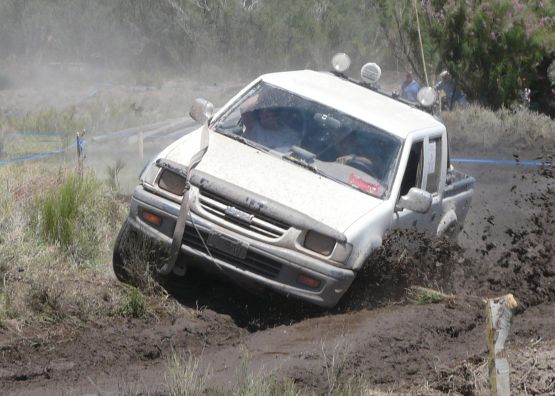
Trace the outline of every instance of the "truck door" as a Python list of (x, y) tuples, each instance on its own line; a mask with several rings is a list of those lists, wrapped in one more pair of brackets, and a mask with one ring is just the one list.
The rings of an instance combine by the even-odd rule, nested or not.
[(442, 173), (444, 159), (443, 158), (444, 149), (442, 135), (436, 137), (426, 138), (412, 143), (409, 157), (402, 182), (399, 197), (405, 195), (413, 187), (424, 189), (432, 194), (432, 204), (430, 210), (426, 213), (416, 213), (407, 209), (399, 209), (394, 213), (393, 228), (416, 228), (420, 231), (435, 234), (441, 217), (441, 192), (443, 184), (441, 182)]

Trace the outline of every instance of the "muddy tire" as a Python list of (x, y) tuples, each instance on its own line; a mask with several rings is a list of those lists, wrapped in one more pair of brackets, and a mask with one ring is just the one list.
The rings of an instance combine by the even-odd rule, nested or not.
[(158, 274), (158, 269), (161, 263), (165, 262), (165, 251), (162, 246), (157, 243), (143, 234), (135, 230), (126, 219), (120, 230), (115, 243), (112, 262), (114, 272), (118, 280), (144, 290), (152, 290), (161, 281), (168, 277)]
[(130, 277), (128, 272), (125, 267), (125, 246), (129, 245), (129, 240), (131, 233), (129, 224), (127, 218), (119, 231), (114, 247), (112, 263), (114, 272), (118, 280), (125, 283), (130, 283)]

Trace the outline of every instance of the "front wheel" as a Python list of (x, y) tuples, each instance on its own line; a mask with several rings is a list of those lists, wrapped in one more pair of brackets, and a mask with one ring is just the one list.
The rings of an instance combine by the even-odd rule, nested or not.
[(126, 219), (120, 230), (115, 243), (113, 254), (112, 263), (114, 272), (118, 280), (144, 290), (148, 290), (168, 277), (159, 274), (159, 270), (168, 259), (169, 255), (168, 249), (161, 244), (143, 234), (133, 228), (127, 219)]
[(130, 277), (129, 273), (126, 268), (125, 261), (125, 254), (127, 249), (125, 249), (129, 244), (130, 229), (128, 220), (126, 219), (120, 230), (116, 239), (113, 253), (112, 262), (113, 269), (116, 276), (119, 281), (126, 283), (130, 283)]

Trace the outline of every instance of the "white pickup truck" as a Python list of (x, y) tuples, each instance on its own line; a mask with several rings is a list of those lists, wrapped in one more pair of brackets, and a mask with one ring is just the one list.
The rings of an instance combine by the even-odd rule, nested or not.
[(210, 103), (197, 99), (190, 114), (204, 126), (171, 144), (147, 165), (132, 196), (129, 216), (119, 234), (114, 251), (113, 266), (119, 280), (129, 281), (126, 270), (132, 257), (124, 247), (136, 237), (152, 239), (162, 248), (157, 268), (160, 273), (184, 275), (187, 266), (194, 265), (209, 271), (217, 271), (240, 283), (269, 289), (326, 307), (333, 307), (348, 289), (359, 271), (392, 229), (412, 227), (436, 236), (457, 234), (469, 209), (473, 192), (474, 179), (452, 169), (448, 164), (448, 141), (445, 127), (425, 106), (436, 101), (430, 87), (419, 93), (420, 103), (409, 103), (375, 88), (380, 71), (376, 64), (366, 64), (362, 70), (362, 82), (346, 77), (341, 62), (336, 62), (334, 72), (294, 71), (263, 75), (248, 85), (212, 116)]

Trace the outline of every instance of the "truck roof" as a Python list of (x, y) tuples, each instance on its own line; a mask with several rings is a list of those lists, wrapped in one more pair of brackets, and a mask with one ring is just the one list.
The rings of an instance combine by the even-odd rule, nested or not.
[(434, 128), (444, 128), (444, 125), (430, 114), (416, 108), (330, 73), (307, 70), (281, 72), (262, 75), (260, 79), (275, 86), (282, 88), (306, 98), (341, 111), (363, 121), (404, 139), (409, 133), (420, 130)]

